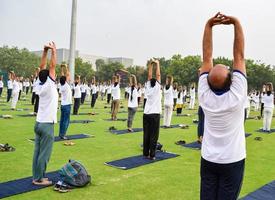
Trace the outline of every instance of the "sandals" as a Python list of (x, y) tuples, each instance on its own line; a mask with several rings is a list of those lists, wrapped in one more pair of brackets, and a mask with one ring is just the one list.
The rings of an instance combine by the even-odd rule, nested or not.
[(255, 137), (254, 140), (258, 141), (262, 141), (264, 139), (261, 137)]
[(184, 140), (180, 140), (174, 143), (177, 145), (182, 145), (187, 143), (184, 141)]
[(10, 147), (8, 143), (7, 142), (4, 146), (4, 144), (0, 144), (0, 152), (10, 152), (15, 151), (15, 148), (11, 146)]
[(75, 143), (71, 141), (68, 141), (63, 144), (66, 146), (71, 146), (75, 145)]

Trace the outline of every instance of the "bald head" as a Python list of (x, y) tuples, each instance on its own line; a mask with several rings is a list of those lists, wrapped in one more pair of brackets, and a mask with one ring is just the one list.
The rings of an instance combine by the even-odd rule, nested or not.
[(221, 90), (225, 89), (230, 86), (231, 82), (231, 79), (230, 72), (225, 65), (220, 64), (216, 64), (211, 70), (208, 76), (208, 80), (211, 87), (216, 90)]

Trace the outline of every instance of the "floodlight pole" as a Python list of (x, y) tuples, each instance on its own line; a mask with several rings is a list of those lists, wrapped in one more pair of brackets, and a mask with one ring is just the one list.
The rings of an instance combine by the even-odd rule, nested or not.
[(72, 0), (72, 7), (71, 24), (70, 40), (70, 44), (69, 61), (70, 77), (72, 82), (74, 82), (75, 74), (75, 60), (76, 42), (76, 26), (77, 8), (77, 0)]

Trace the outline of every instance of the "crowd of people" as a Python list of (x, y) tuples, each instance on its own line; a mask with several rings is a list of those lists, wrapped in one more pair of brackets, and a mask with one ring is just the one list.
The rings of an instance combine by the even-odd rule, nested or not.
[[(260, 110), (260, 117), (263, 117), (263, 131), (270, 132), (274, 107), (274, 92), (272, 83), (268, 82), (264, 84), (261, 91), (252, 91), (247, 95), (247, 84), (244, 54), (244, 37), (241, 24), (237, 18), (228, 16), (219, 13), (207, 21), (204, 31), (203, 42), (203, 63), (199, 71), (199, 79), (197, 93), (195, 83), (190, 83), (189, 87), (175, 83), (172, 75), (167, 75), (165, 84), (161, 84), (160, 62), (155, 59), (151, 59), (147, 62), (148, 78), (144, 84), (138, 83), (135, 75), (129, 75), (129, 84), (125, 89), (124, 97), (128, 105), (128, 111), (127, 128), (129, 132), (133, 132), (133, 123), (138, 107), (143, 107), (143, 156), (147, 159), (156, 160), (156, 147), (159, 136), (160, 121), (162, 110), (162, 101), (164, 106), (163, 117), (163, 126), (167, 128), (171, 127), (171, 122), (173, 111), (178, 115), (182, 114), (183, 108), (190, 109), (195, 109), (196, 99), (196, 93), (198, 97), (198, 113), (199, 117), (198, 134), (198, 141), (202, 143), (201, 160), (201, 199), (237, 199), (241, 186), (244, 172), (246, 152), (245, 145), (244, 119), (249, 117), (250, 105), (256, 111)], [(36, 69), (34, 75), (29, 78), (24, 78), (11, 71), (7, 83), (7, 102), (11, 101), (11, 109), (16, 109), (16, 105), (23, 93), (32, 92), (31, 102), (34, 106), (34, 114), (37, 115), (35, 127), (35, 147), (33, 159), (33, 184), (40, 185), (49, 185), (53, 183), (44, 177), (46, 167), (51, 155), (54, 138), (54, 124), (57, 120), (58, 96), (61, 100), (61, 111), (59, 137), (66, 140), (66, 133), (69, 125), (72, 105), (73, 105), (73, 115), (78, 115), (80, 106), (87, 101), (91, 102), (91, 111), (94, 108), (98, 99), (111, 105), (111, 120), (116, 120), (120, 106), (121, 92), (120, 76), (114, 74), (111, 80), (99, 81), (94, 77), (89, 83), (85, 77), (76, 76), (75, 81), (71, 83), (71, 77), (67, 65), (61, 65), (61, 75), (56, 75), (55, 71), (56, 63), (56, 45), (52, 42), (44, 46), (40, 67)], [(234, 25), (233, 72), (229, 72), (229, 67), (221, 64), (213, 65), (212, 56), (212, 28), (218, 25)], [(48, 51), (52, 51), (49, 69), (46, 69)], [(0, 97), (3, 90), (3, 78), (0, 76)], [(57, 76), (60, 78), (56, 81)]]

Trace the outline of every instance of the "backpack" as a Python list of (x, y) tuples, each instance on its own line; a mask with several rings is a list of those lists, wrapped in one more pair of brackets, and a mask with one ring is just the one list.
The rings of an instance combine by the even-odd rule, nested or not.
[(71, 186), (76, 187), (83, 187), (87, 185), (87, 184), (91, 182), (91, 177), (88, 173), (85, 168), (80, 162), (73, 160), (69, 160), (69, 162), (62, 167), (59, 171), (60, 176), (63, 181)]

